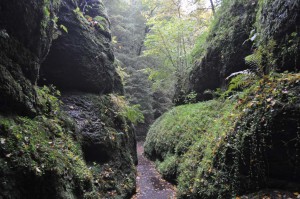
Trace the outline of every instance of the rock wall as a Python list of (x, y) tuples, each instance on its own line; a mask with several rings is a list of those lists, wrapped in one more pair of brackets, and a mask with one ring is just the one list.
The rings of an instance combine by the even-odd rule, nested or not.
[(0, 111), (10, 112), (15, 111), (24, 115), (36, 115), (39, 109), (35, 91), (33, 87), (38, 78), (40, 65), (49, 51), (52, 40), (52, 35), (54, 31), (54, 25), (53, 20), (58, 9), (60, 1), (42, 1), (38, 2), (34, 1), (11, 1), (0, 1), (0, 48), (1, 46), (0, 59)]
[[(120, 114), (119, 105), (114, 102), (109, 93), (123, 94), (123, 86), (114, 64), (114, 54), (111, 46), (110, 23), (105, 12), (105, 8), (100, 0), (45, 0), (40, 2), (23, 0), (2, 0), (0, 4), (0, 150), (0, 198), (129, 198), (135, 189), (135, 164), (137, 163), (135, 145), (135, 135), (132, 125)], [(62, 97), (55, 87), (59, 88), (62, 92)]]
[[(300, 4), (299, 0), (293, 1), (285, 1), (281, 0), (271, 1), (261, 1), (253, 0), (249, 1), (239, 0), (233, 1), (224, 1), (213, 23), (209, 34), (203, 46), (207, 46), (202, 54), (199, 55), (194, 68), (190, 74), (190, 80), (186, 87), (189, 92), (194, 91), (198, 94), (198, 100), (204, 100), (209, 99), (213, 96), (205, 94), (205, 90), (213, 90), (226, 87), (226, 79), (230, 74), (247, 69), (250, 69), (258, 73), (267, 73), (273, 70), (282, 72), (286, 70), (295, 71), (299, 71), (299, 24), (299, 8)], [(254, 54), (253, 58), (256, 64), (246, 64), (245, 57)], [(181, 99), (179, 92), (177, 98)]]
[(57, 15), (58, 19), (57, 25), (66, 28), (60, 30), (60, 35), (53, 43), (50, 52), (42, 66), (41, 71), (41, 80), (54, 85), (63, 90), (80, 90), (86, 92), (92, 92), (98, 94), (106, 94), (115, 91), (123, 93), (123, 89), (120, 77), (116, 72), (114, 64), (114, 56), (111, 43), (111, 36), (109, 28), (109, 21), (105, 13), (103, 4), (99, 1), (75, 1), (67, 0), (62, 2), (61, 8)]
[(100, 191), (106, 194), (105, 197), (114, 197), (129, 198), (135, 191), (135, 164), (137, 164), (136, 144), (134, 128), (129, 121), (119, 114), (121, 110), (117, 103), (113, 100), (117, 97), (113, 95), (105, 96), (101, 96), (93, 94), (77, 93), (67, 93), (62, 96), (62, 100), (64, 104), (63, 108), (69, 116), (73, 118), (76, 124), (77, 130), (79, 133), (84, 159), (91, 168), (96, 168), (105, 172), (96, 171), (94, 175), (98, 182), (97, 187)]
[(268, 46), (269, 41), (274, 41), (276, 44), (272, 50), (271, 48), (269, 53), (273, 55), (273, 60), (269, 58), (265, 55), (266, 62), (264, 62), (267, 71), (273, 70), (282, 71), (300, 71), (300, 44), (299, 46), (300, 41), (299, 37), (300, 33), (299, 26), (300, 28), (300, 16), (299, 12), (300, 8), (300, 0), (291, 1), (287, 1), (277, 0), (273, 1), (267, 0), (269, 1), (260, 1), (255, 25), (257, 34), (256, 45), (259, 46), (259, 45)]

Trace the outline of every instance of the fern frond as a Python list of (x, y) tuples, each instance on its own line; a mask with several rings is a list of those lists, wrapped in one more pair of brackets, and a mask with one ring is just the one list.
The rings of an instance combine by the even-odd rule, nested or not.
[(250, 86), (256, 79), (256, 75), (252, 73), (247, 70), (246, 71), (248, 72), (242, 71), (244, 73), (240, 73), (236, 75), (236, 76), (232, 78), (228, 86), (227, 93), (234, 91), (242, 90)]
[(256, 52), (246, 57), (245, 58), (246, 65), (247, 65), (252, 68), (258, 68), (260, 67), (262, 63), (261, 63), (262, 61), (262, 57), (261, 52), (260, 54), (257, 50)]

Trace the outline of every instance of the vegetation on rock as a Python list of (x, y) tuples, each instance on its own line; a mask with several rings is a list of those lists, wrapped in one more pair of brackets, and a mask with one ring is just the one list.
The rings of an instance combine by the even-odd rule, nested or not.
[[(299, 74), (273, 74), (258, 81), (254, 81), (243, 91), (237, 91), (228, 98), (220, 98), (196, 104), (178, 106), (162, 116), (152, 126), (147, 137), (145, 145), (145, 152), (148, 157), (156, 161), (159, 171), (168, 179), (178, 183), (178, 198), (226, 198), (235, 197), (246, 192), (256, 191), (262, 188), (284, 188), (284, 182), (288, 181), (296, 184), (285, 184), (296, 191), (299, 187), (299, 175), (298, 166), (299, 156), (298, 152), (299, 138), (299, 98), (300, 78)], [(286, 117), (282, 122), (281, 117)]]
[[(135, 134), (130, 119), (134, 122), (142, 118), (136, 106), (122, 106), (114, 101), (112, 93), (123, 94), (123, 85), (115, 67), (108, 19), (102, 1), (61, 0), (47, 0), (38, 2), (22, 1), (1, 1), (0, 6), (0, 153), (0, 198), (95, 198), (129, 198), (135, 190), (135, 177), (136, 151)], [(55, 87), (61, 89), (62, 95), (57, 91)], [(75, 92), (69, 95), (69, 91)]]

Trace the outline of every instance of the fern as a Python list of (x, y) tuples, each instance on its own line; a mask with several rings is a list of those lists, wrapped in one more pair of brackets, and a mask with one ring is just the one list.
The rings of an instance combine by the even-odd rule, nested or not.
[(230, 82), (227, 89), (222, 95), (220, 96), (224, 98), (232, 95), (235, 93), (243, 91), (248, 88), (252, 86), (256, 81), (257, 80), (257, 76), (253, 73), (252, 73), (247, 70), (245, 71), (243, 71), (235, 73), (228, 77), (227, 80), (231, 78), (229, 77), (233, 77)]
[(240, 74), (238, 75), (231, 80), (229, 85), (228, 87), (228, 91), (233, 91), (243, 89), (248, 83), (247, 78), (248, 80), (248, 75), (244, 74)]
[(95, 18), (94, 16), (94, 21), (98, 21), (99, 22), (103, 21), (106, 22), (107, 21), (106, 18), (105, 18), (101, 16), (96, 16)]
[(261, 53), (258, 52), (258, 51), (254, 51), (256, 52), (252, 54), (246, 57), (245, 56), (245, 61), (247, 65), (251, 68), (257, 69), (255, 68), (260, 68), (262, 64), (261, 61), (262, 63), (262, 57)]
[(102, 24), (98, 23), (97, 26), (103, 31), (105, 31), (105, 28)]
[(126, 101), (124, 96), (120, 96), (112, 94), (110, 94), (111, 100), (118, 108), (119, 110), (118, 114), (126, 118), (131, 122), (136, 125), (138, 123), (143, 123), (144, 121), (144, 116), (142, 110), (141, 112), (141, 107), (139, 104), (133, 105), (128, 104), (128, 102)]

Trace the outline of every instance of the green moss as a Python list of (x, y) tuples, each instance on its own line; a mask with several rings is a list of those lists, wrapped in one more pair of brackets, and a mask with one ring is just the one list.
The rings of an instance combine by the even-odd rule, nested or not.
[[(255, 190), (264, 186), (268, 173), (265, 166), (267, 159), (264, 159), (263, 151), (267, 151), (272, 143), (266, 142), (273, 134), (272, 126), (276, 124), (276, 115), (285, 114), (291, 114), (291, 118), (299, 118), (300, 112), (298, 105), (300, 101), (298, 94), (300, 87), (300, 74), (275, 74), (267, 76), (258, 81), (254, 79), (252, 84), (243, 92), (237, 93), (237, 96), (224, 100), (218, 99), (195, 104), (180, 106), (174, 108), (162, 116), (152, 126), (145, 141), (145, 154), (152, 159), (157, 161), (159, 171), (166, 177), (172, 176), (178, 183), (178, 198), (229, 198), (248, 191)], [(241, 168), (246, 168), (248, 173), (246, 178)], [(257, 162), (257, 164), (251, 164), (251, 160)], [(297, 137), (297, 133), (290, 136)]]
[(291, 71), (295, 71), (299, 70), (299, 35), (299, 24), (296, 22), (298, 17), (298, 10), (296, 9), (299, 5), (299, 2), (295, 1), (294, 2), (290, 2), (278, 0), (273, 1), (267, 0), (260, 0), (257, 8), (256, 21), (254, 24), (255, 29), (253, 33), (256, 37), (255, 38), (255, 46), (257, 49), (262, 48), (266, 48), (266, 49), (270, 46), (270, 42), (274, 41), (276, 44), (272, 50), (272, 51), (262, 57), (264, 59), (268, 59), (268, 55), (273, 55), (272, 64), (269, 64), (269, 60), (264, 63), (268, 73), (269, 72), (275, 69), (282, 72), (286, 70)]
[(177, 159), (178, 159), (176, 155), (170, 154), (171, 155), (167, 155), (163, 162), (158, 161), (157, 164), (158, 171), (162, 174), (163, 178), (164, 178), (171, 181), (175, 179), (173, 178), (176, 178), (177, 172)]
[[(0, 150), (1, 156), (0, 161), (1, 177), (1, 181), (6, 182), (5, 186), (0, 188), (1, 192), (0, 196), (12, 196), (12, 188), (16, 198), (23, 194), (36, 194), (38, 198), (47, 195), (48, 197), (75, 198), (101, 198), (105, 197), (114, 198), (126, 198), (135, 190), (135, 170), (132, 149), (128, 140), (133, 139), (129, 125), (123, 117), (118, 114), (118, 105), (112, 100), (110, 96), (101, 96), (90, 97), (101, 111), (99, 116), (103, 125), (103, 134), (102, 141), (110, 152), (112, 160), (104, 164), (100, 163), (86, 163), (84, 157), (81, 147), (83, 141), (75, 133), (75, 129), (74, 122), (70, 119), (60, 109), (61, 103), (57, 97), (61, 94), (55, 88), (43, 86), (42, 88), (36, 87), (37, 98), (41, 114), (34, 118), (21, 117), (17, 116), (6, 116), (0, 115)], [(32, 183), (33, 187), (28, 188), (21, 182), (30, 177), (28, 184)]]
[(0, 127), (5, 133), (7, 137), (2, 137), (1, 139), (5, 140), (3, 145), (1, 146), (5, 153), (7, 158), (12, 162), (14, 162), (14, 167), (26, 167), (31, 171), (35, 172), (39, 175), (43, 175), (47, 170), (54, 170), (58, 175), (62, 175), (64, 171), (68, 171), (75, 177), (81, 179), (91, 178), (91, 174), (84, 163), (79, 145), (75, 143), (66, 130), (62, 127), (62, 121), (56, 118), (52, 118), (38, 117), (33, 120), (25, 117), (8, 118), (1, 116), (0, 121)]
[[(54, 0), (51, 4), (49, 0), (43, 0), (42, 11), (43, 15), (40, 23), (41, 27), (41, 29), (40, 29), (42, 37), (47, 37), (49, 33), (49, 29), (50, 30), (56, 26), (56, 22), (55, 22), (57, 19), (55, 11), (57, 11), (58, 8), (60, 4), (60, 0)], [(51, 32), (51, 36), (52, 38), (52, 34)]]
[(207, 49), (207, 48), (206, 44), (207, 46), (206, 40), (208, 36), (208, 31), (203, 32), (199, 37), (198, 37), (195, 45), (191, 53), (191, 56), (193, 61), (200, 60), (201, 60), (202, 56), (203, 56), (206, 49)]

